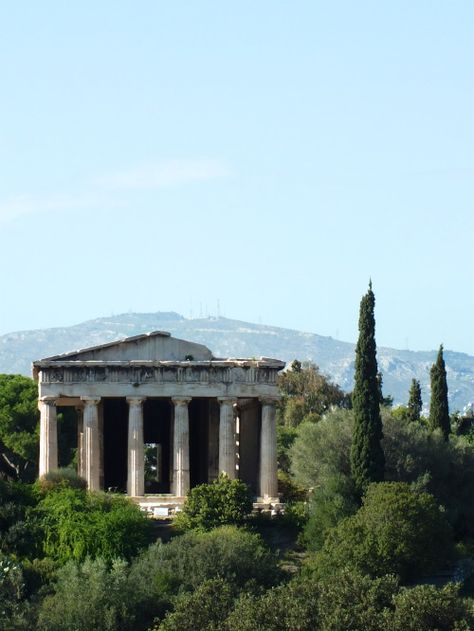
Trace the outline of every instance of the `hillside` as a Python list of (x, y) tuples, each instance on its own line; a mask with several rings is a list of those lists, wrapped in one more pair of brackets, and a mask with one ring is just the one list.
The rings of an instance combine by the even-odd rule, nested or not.
[[(87, 321), (73, 326), (40, 330), (22, 331), (0, 336), (0, 372), (31, 374), (31, 361), (47, 356), (114, 340), (120, 338), (159, 329), (168, 331), (174, 336), (205, 344), (219, 357), (241, 357), (268, 356), (290, 361), (295, 358), (313, 361), (347, 391), (352, 388), (354, 362), (354, 344), (343, 342), (316, 334), (222, 318), (188, 319), (174, 312), (158, 312), (145, 314), (124, 314)], [(418, 378), (423, 386), (423, 401), (429, 403), (429, 370), (437, 351), (418, 352), (378, 347), (379, 368), (383, 373), (385, 394), (391, 394), (397, 403), (405, 403), (411, 379)], [(445, 351), (451, 411), (461, 410), (474, 400), (474, 357), (467, 354)]]

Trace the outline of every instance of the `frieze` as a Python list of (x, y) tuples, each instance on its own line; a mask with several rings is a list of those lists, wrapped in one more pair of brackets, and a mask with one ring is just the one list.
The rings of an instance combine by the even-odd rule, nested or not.
[(260, 367), (256, 368), (252, 367), (200, 366), (193, 365), (176, 367), (136, 366), (77, 367), (43, 367), (41, 371), (41, 382), (46, 383), (65, 383), (69, 384), (82, 383), (136, 383), (140, 384), (149, 383), (191, 383), (205, 384), (228, 383), (257, 384), (275, 384), (277, 373), (275, 369)]

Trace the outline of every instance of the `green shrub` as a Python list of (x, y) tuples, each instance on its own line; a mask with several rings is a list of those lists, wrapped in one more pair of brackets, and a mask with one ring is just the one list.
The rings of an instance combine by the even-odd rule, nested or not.
[(191, 531), (175, 538), (166, 544), (158, 543), (151, 546), (132, 563), (131, 574), (135, 583), (145, 583), (154, 591), (158, 585), (160, 591), (169, 593), (196, 589), (208, 579), (223, 579), (234, 589), (240, 589), (249, 585), (268, 587), (276, 583), (281, 577), (277, 559), (263, 544), (260, 536), (233, 526), (224, 526), (208, 532), (199, 532)]
[(155, 627), (153, 631), (221, 631), (223, 623), (232, 607), (234, 602), (233, 594), (228, 584), (222, 579), (207, 580), (193, 592), (183, 593), (176, 601), (174, 611), (168, 613), (162, 623)]
[(399, 575), (403, 581), (416, 578), (443, 567), (453, 554), (453, 545), (450, 529), (444, 513), (438, 505), (434, 497), (427, 493), (419, 493), (412, 491), (408, 485), (401, 483), (378, 483), (370, 485), (362, 506), (356, 514), (341, 521), (338, 526), (328, 533), (322, 549), (310, 561), (308, 567), (319, 576), (329, 575), (345, 567), (351, 568), (365, 574), (375, 577), (390, 573)]
[(398, 579), (392, 575), (387, 575), (374, 579), (355, 571), (351, 571), (346, 569), (326, 578), (319, 583), (319, 597), (318, 610), (320, 622), (320, 628), (325, 630), (364, 631), (379, 631), (385, 628), (387, 612), (392, 605), (393, 597), (398, 592)]
[(358, 508), (357, 496), (351, 479), (335, 473), (332, 478), (328, 478), (324, 486), (315, 490), (312, 495), (308, 510), (309, 516), (301, 541), (309, 550), (317, 550), (321, 548), (329, 531), (337, 525), (342, 519), (355, 513)]
[(242, 594), (227, 619), (220, 628), (224, 631), (255, 631), (354, 631), (468, 631), (474, 628), (474, 615), (472, 602), (459, 597), (459, 587), (451, 584), (441, 589), (430, 586), (417, 586), (413, 588), (400, 588), (396, 576), (388, 575), (373, 579), (356, 571), (345, 569), (321, 580), (307, 579), (297, 579), (261, 594)]
[(39, 631), (90, 631), (94, 629), (102, 631), (135, 631), (136, 614), (139, 607), (135, 597), (134, 589), (127, 578), (127, 565), (125, 561), (113, 561), (111, 568), (103, 559), (87, 560), (80, 565), (70, 561), (59, 570), (53, 594), (46, 597), (42, 603), (37, 627)]
[(37, 510), (43, 535), (42, 544), (44, 554), (62, 563), (71, 559), (82, 561), (88, 556), (93, 558), (101, 557), (108, 561), (119, 557), (129, 559), (149, 542), (151, 523), (138, 507), (127, 498), (99, 493), (89, 493), (80, 489), (67, 487), (48, 493), (39, 504)]
[(320, 629), (318, 612), (319, 602), (319, 586), (311, 581), (300, 583), (293, 581), (287, 584), (269, 590), (262, 595), (243, 593), (237, 601), (236, 605), (221, 628), (226, 631), (233, 631), (237, 629), (241, 631), (280, 631), (315, 631)]
[(7, 554), (13, 554), (21, 557), (34, 554), (37, 548), (37, 530), (33, 514), (33, 509), (37, 501), (31, 485), (15, 482), (0, 481), (0, 552)]
[(40, 478), (38, 480), (36, 484), (41, 493), (46, 493), (52, 490), (60, 488), (72, 488), (85, 490), (87, 487), (87, 481), (78, 475), (76, 470), (70, 467), (66, 467), (49, 471)]
[(474, 627), (474, 610), (472, 602), (459, 598), (459, 585), (448, 584), (441, 589), (431, 586), (423, 585), (402, 589), (394, 598), (395, 611), (387, 617), (387, 623), (384, 627), (389, 631), (471, 631)]
[(351, 478), (350, 451), (352, 439), (353, 417), (353, 411), (337, 409), (327, 413), (318, 423), (305, 423), (299, 427), (298, 435), (290, 450), (291, 470), (296, 482), (306, 488), (318, 489), (324, 486), (327, 480), (336, 474), (347, 478)]
[(182, 513), (176, 518), (176, 524), (179, 528), (186, 529), (208, 530), (227, 524), (241, 525), (253, 509), (252, 494), (250, 488), (242, 481), (238, 479), (232, 480), (222, 474), (211, 484), (202, 484), (191, 489), (186, 500)]

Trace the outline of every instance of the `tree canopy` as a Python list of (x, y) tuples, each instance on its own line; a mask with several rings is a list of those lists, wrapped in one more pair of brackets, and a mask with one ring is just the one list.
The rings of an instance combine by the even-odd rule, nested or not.
[(39, 425), (39, 413), (37, 405), (37, 386), (32, 379), (19, 375), (0, 374), (0, 471), (7, 477), (18, 480), (30, 481), (34, 480), (37, 474)]
[(329, 378), (321, 373), (318, 366), (311, 362), (301, 362), (294, 360), (289, 369), (279, 375), (278, 383), (282, 398), (280, 409), (280, 422), (288, 427), (295, 427), (305, 420), (317, 421), (332, 407), (350, 408), (351, 404), (350, 396), (345, 392)]

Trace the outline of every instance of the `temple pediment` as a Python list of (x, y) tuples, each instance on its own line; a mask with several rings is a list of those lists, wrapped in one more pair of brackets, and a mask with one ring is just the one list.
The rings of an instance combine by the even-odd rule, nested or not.
[(139, 361), (208, 361), (213, 359), (212, 353), (206, 346), (172, 337), (168, 332), (157, 331), (149, 333), (130, 337), (117, 341), (45, 358), (41, 361)]

